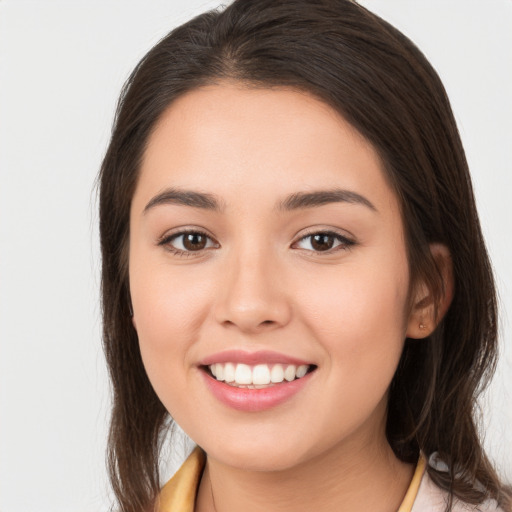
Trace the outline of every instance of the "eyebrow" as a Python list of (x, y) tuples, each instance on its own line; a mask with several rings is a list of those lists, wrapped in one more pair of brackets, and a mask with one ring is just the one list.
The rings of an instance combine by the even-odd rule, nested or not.
[(203, 209), (217, 212), (221, 212), (224, 208), (223, 204), (215, 195), (211, 194), (174, 188), (169, 188), (158, 194), (151, 199), (146, 206), (143, 213), (159, 205), (174, 204)]
[(278, 209), (282, 211), (288, 211), (321, 206), (326, 204), (342, 202), (362, 205), (376, 212), (377, 208), (365, 197), (355, 192), (343, 189), (332, 189), (328, 190), (324, 190), (308, 192), (300, 192), (292, 194), (279, 203)]
[[(365, 197), (355, 192), (343, 189), (330, 189), (307, 192), (299, 192), (291, 194), (277, 204), (277, 211), (290, 211), (322, 206), (327, 204), (343, 202), (346, 203), (363, 205), (373, 211), (377, 212), (376, 207)], [(174, 188), (169, 188), (153, 197), (148, 203), (144, 209), (143, 213), (159, 205), (175, 204), (217, 212), (222, 212), (226, 204), (216, 196), (212, 194)]]

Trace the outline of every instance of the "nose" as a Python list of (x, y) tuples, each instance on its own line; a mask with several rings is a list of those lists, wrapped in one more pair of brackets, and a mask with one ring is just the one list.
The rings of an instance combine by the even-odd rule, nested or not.
[(214, 312), (217, 321), (226, 327), (235, 327), (246, 333), (256, 333), (269, 331), (284, 326), (291, 320), (291, 306), (283, 276), (276, 262), (265, 256), (253, 254), (249, 257), (238, 256), (226, 261), (226, 269), (220, 280), (218, 294)]

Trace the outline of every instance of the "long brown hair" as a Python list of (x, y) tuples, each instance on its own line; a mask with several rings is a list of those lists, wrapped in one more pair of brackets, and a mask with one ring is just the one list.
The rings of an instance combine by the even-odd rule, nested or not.
[(456, 291), (450, 308), (433, 335), (419, 343), (408, 339), (390, 389), (387, 426), (388, 441), (402, 461), (416, 462), (420, 450), (429, 457), (435, 451), (449, 469), (443, 472), (429, 465), (428, 471), (434, 482), (454, 496), (475, 504), (494, 497), (507, 511), (510, 499), (482, 448), (476, 425), (475, 399), (493, 373), (497, 355), (497, 311), (493, 276), (479, 224), (467, 163), (448, 99), (438, 75), (417, 47), (394, 27), (351, 0), (237, 0), (224, 10), (206, 12), (172, 31), (145, 56), (132, 73), (121, 94), (110, 144), (100, 171), (100, 227), (102, 258), (102, 298), (105, 351), (114, 391), (108, 457), (112, 484), (122, 512), (150, 511), (159, 490), (158, 460), (163, 436), (172, 420), (152, 389), (142, 363), (137, 336), (131, 322), (128, 274), (129, 212), (143, 153), (153, 126), (172, 101), (189, 90), (226, 79), (257, 87), (285, 86), (309, 92), (335, 109), (375, 146), (401, 204), (412, 281), (423, 279), (437, 298), (443, 293), (441, 276), (428, 246), (436, 241), (450, 248)]

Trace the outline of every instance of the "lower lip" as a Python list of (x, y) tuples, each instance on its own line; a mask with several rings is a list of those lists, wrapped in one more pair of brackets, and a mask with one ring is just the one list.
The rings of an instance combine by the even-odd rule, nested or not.
[(217, 380), (208, 375), (205, 371), (201, 370), (207, 386), (214, 396), (220, 401), (231, 408), (242, 411), (249, 412), (254, 412), (263, 411), (277, 406), (287, 401), (296, 394), (308, 383), (313, 372), (307, 374), (303, 377), (289, 382), (285, 381), (266, 388), (258, 389), (238, 388)]

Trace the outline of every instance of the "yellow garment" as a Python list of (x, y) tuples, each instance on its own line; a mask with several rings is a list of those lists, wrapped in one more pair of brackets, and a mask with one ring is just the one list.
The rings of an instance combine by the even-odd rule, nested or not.
[[(194, 512), (196, 493), (205, 464), (206, 460), (205, 453), (197, 446), (180, 468), (170, 480), (163, 487), (160, 495), (158, 512)], [(398, 512), (411, 512), (412, 507), (418, 491), (426, 465), (424, 457), (420, 457), (413, 478)]]
[(196, 493), (205, 464), (206, 458), (204, 451), (197, 446), (180, 468), (169, 481), (165, 484), (160, 493), (158, 511), (161, 512), (194, 512)]
[(416, 467), (415, 472), (405, 496), (397, 512), (411, 512), (412, 508), (418, 492), (423, 476), (426, 466), (426, 461), (424, 457), (420, 456)]

